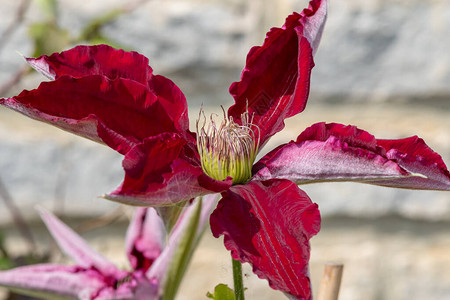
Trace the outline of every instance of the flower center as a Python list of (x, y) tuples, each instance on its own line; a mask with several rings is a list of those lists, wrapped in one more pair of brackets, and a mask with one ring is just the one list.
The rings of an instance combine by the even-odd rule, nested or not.
[(197, 142), (198, 150), (200, 155), (202, 168), (206, 175), (217, 180), (224, 180), (229, 176), (233, 178), (233, 184), (243, 183), (247, 181), (251, 178), (251, 170), (258, 151), (259, 141), (259, 134), (258, 127), (252, 124), (247, 113), (242, 114), (242, 124), (240, 125), (233, 121), (232, 117), (226, 117), (225, 110), (223, 119), (218, 126), (214, 118), (218, 115), (211, 115), (210, 122), (206, 126), (206, 118), (203, 109), (201, 109), (196, 125), (197, 129)]

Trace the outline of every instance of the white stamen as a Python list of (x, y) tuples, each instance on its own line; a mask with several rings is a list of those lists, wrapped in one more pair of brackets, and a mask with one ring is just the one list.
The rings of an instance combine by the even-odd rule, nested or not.
[[(227, 118), (224, 109), (222, 108), (224, 116), (219, 127), (211, 114), (209, 124), (206, 126), (206, 117), (202, 107), (196, 124), (197, 130), (197, 144), (203, 170), (209, 176), (217, 180), (224, 180), (229, 176), (233, 178), (233, 184), (247, 182), (251, 177), (251, 170), (258, 151), (259, 141), (259, 128), (251, 123), (248, 112), (241, 114), (241, 125), (235, 122), (231, 116)], [(201, 118), (203, 121), (199, 127)]]

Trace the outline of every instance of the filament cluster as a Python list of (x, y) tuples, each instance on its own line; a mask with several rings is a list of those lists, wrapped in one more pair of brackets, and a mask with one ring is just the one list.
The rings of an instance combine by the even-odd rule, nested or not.
[(232, 117), (227, 117), (225, 112), (222, 107), (223, 113), (223, 120), (218, 124), (214, 118), (218, 116), (212, 113), (208, 125), (203, 109), (200, 110), (199, 117), (196, 123), (197, 135), (197, 144), (203, 170), (205, 174), (217, 180), (224, 180), (229, 176), (233, 178), (233, 184), (244, 183), (250, 179), (252, 167), (258, 151), (259, 143), (259, 131), (258, 127), (252, 124), (248, 112), (241, 114), (241, 124), (236, 123)]

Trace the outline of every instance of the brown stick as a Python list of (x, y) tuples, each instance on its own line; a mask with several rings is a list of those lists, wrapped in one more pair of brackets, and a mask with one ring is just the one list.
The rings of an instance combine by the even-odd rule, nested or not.
[(12, 217), (12, 219), (16, 226), (18, 230), (22, 235), (28, 246), (31, 251), (36, 251), (36, 244), (34, 240), (32, 232), (25, 219), (22, 215), (19, 208), (15, 204), (5, 185), (0, 178), (0, 198), (3, 198), (6, 207), (9, 211)]
[(341, 281), (343, 269), (343, 264), (339, 263), (330, 262), (325, 264), (324, 272), (319, 289), (318, 300), (337, 300), (339, 292)]
[(0, 39), (0, 52), (2, 48), (7, 42), (12, 35), (17, 29), (22, 22), (23, 22), (25, 14), (30, 5), (31, 1), (32, 0), (22, 0), (19, 5), (14, 19), (8, 26), (5, 31), (1, 34)]

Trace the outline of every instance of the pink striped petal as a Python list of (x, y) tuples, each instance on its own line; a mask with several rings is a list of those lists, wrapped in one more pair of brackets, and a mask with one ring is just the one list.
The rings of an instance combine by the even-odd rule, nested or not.
[(21, 293), (38, 296), (44, 299), (52, 299), (56, 296), (66, 299), (95, 299), (95, 295), (106, 285), (102, 278), (96, 275), (94, 271), (85, 271), (75, 266), (66, 266), (50, 264), (41, 264), (21, 267), (5, 271), (0, 271), (0, 285), (16, 290)]
[(252, 264), (254, 273), (260, 277), (268, 280), (271, 287), (289, 294), (296, 299), (311, 299), (311, 286), (308, 267), (310, 252), (309, 239), (320, 230), (320, 215), (316, 204), (312, 203), (308, 196), (292, 182), (285, 180), (272, 180), (270, 181), (254, 181), (244, 185), (233, 186), (229, 191), (222, 193), (222, 198), (210, 219), (211, 229), (215, 238), (224, 235), (224, 244), (234, 258), (242, 262), (248, 262)]
[(262, 158), (254, 167), (254, 180), (265, 180), (273, 178), (282, 178), (291, 180), (299, 184), (324, 181), (355, 181), (378, 185), (414, 189), (450, 190), (450, 175), (441, 157), (427, 146), (421, 139), (414, 137), (398, 140), (378, 140), (368, 133), (355, 127), (332, 123), (331, 124), (317, 123), (304, 131), (295, 141), (278, 147)]
[(284, 128), (284, 119), (297, 114), (304, 110), (309, 94), (311, 68), (314, 66), (313, 55), (318, 46), (326, 18), (327, 6), (327, 0), (312, 0), (308, 9), (304, 10), (301, 14), (295, 13), (289, 16), (282, 28), (272, 28), (261, 47), (253, 47), (248, 54), (246, 64), (241, 76), (241, 81), (233, 83), (229, 89), (236, 102), (228, 111), (228, 115), (232, 116), (234, 120), (240, 120), (242, 114), (248, 111), (252, 119), (252, 123), (258, 126), (260, 135), (260, 145), (264, 145), (267, 140), (273, 135)]
[(87, 269), (95, 268), (104, 275), (118, 278), (123, 272), (119, 271), (114, 265), (100, 254), (91, 248), (81, 237), (52, 214), (39, 207), (39, 212), (48, 229), (61, 249), (76, 262), (79, 267)]
[(136, 208), (133, 218), (127, 230), (125, 246), (126, 252), (131, 265), (134, 270), (141, 269), (145, 272), (150, 267), (154, 261), (160, 254), (165, 244), (166, 229), (162, 220), (158, 215), (154, 208)]

